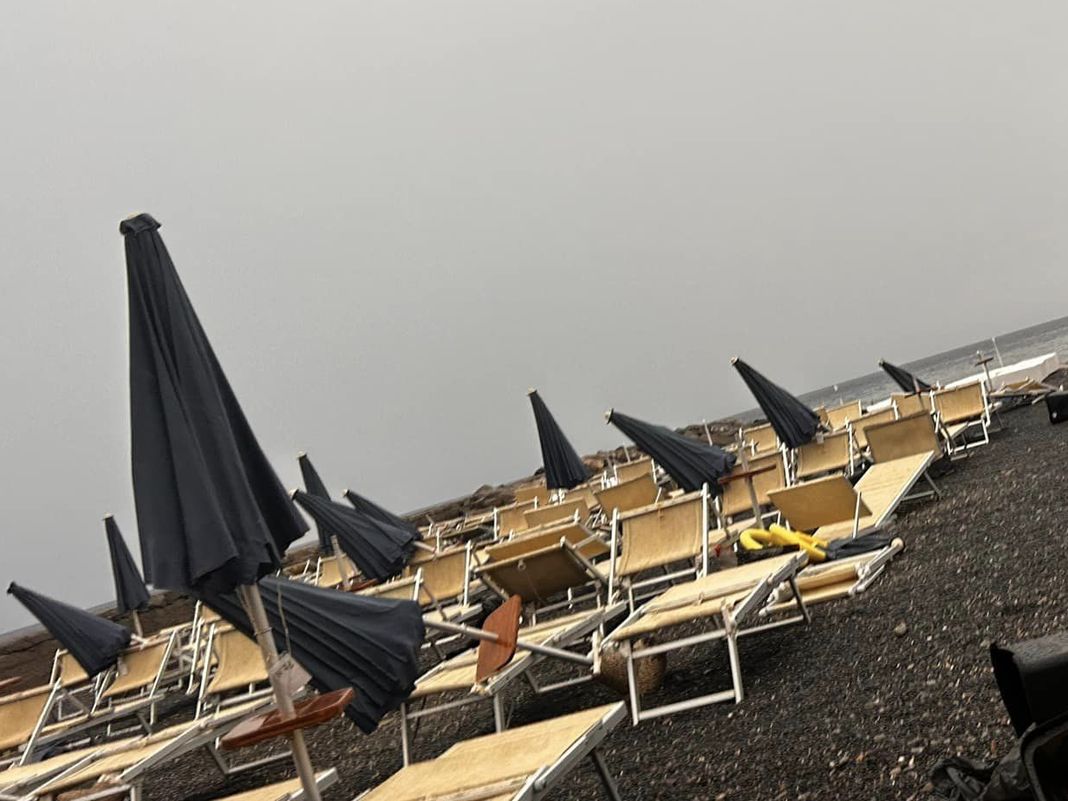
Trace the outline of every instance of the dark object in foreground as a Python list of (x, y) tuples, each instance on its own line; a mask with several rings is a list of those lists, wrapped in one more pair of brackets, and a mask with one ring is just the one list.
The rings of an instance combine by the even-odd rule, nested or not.
[(1068, 801), (1068, 713), (1045, 723), (1034, 726), (1023, 735), (1020, 745), (1022, 758), (1036, 801)]
[(666, 427), (636, 419), (611, 409), (606, 414), (606, 421), (614, 425), (660, 466), (687, 492), (700, 491), (705, 483), (713, 495), (722, 491), (718, 479), (728, 474), (735, 465), (736, 457), (715, 446), (686, 437)]
[(996, 680), (1005, 706), (1018, 736), (1034, 724), (1041, 724), (1068, 712), (1068, 632), (1060, 632), (1049, 636), (1004, 646), (993, 643), (989, 650)]
[(14, 595), (22, 604), (76, 660), (90, 677), (114, 666), (123, 650), (127, 648), (131, 639), (131, 632), (123, 626), (66, 603), (42, 595), (12, 582), (7, 593)]
[(589, 478), (590, 472), (569, 441), (537, 391), (531, 388), (528, 392), (533, 409), (543, 461), (547, 489), (571, 489)]
[(343, 714), (344, 710), (353, 699), (355, 693), (350, 687), (312, 697), (294, 704), (294, 713), (292, 717), (285, 717), (276, 709), (271, 710), (245, 719), (221, 739), (220, 743), (223, 750), (234, 750), (259, 744), (289, 733), (298, 729), (305, 729), (321, 725)]
[[(346, 715), (366, 733), (372, 732), (383, 715), (399, 706), (414, 688), (418, 670), (418, 656), (425, 633), (421, 609), (415, 602), (364, 597), (269, 576), (260, 582), (259, 588), (276, 643), (280, 648), (288, 645), (293, 657), (312, 677), (312, 685), (322, 693), (352, 687), (357, 694), (346, 710)], [(202, 599), (232, 625), (251, 636), (252, 630), (246, 613), (236, 596), (204, 594)]]
[(1056, 424), (1068, 421), (1068, 392), (1062, 391), (1057, 391), (1049, 394), (1045, 397), (1045, 401), (1049, 418), (1051, 424)]

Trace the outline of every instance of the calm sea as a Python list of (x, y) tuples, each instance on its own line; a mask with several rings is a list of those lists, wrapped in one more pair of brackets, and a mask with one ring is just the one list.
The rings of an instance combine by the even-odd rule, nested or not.
[[(974, 366), (977, 351), (995, 358), (991, 368), (999, 366), (999, 361), (1006, 365), (1028, 358), (1056, 351), (1064, 359), (1068, 354), (1068, 316), (982, 341), (968, 344), (912, 362), (899, 364), (919, 377), (931, 383), (946, 383), (979, 373), (981, 369)], [(812, 407), (859, 399), (866, 404), (885, 399), (892, 392), (900, 391), (883, 371), (875, 372), (798, 396)], [(738, 416), (745, 421), (761, 416), (760, 409), (750, 409)]]

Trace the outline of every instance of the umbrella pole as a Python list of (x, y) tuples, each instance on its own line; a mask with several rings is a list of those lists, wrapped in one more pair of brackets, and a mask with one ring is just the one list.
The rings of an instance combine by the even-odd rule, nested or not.
[(341, 547), (337, 535), (331, 535), (331, 544), (335, 557), (338, 561), (343, 582), (343, 587), (346, 591), (351, 590), (355, 576), (354, 572), (351, 569), (352, 566)]
[(135, 634), (140, 638), (144, 639), (144, 633), (142, 623), (139, 614), (137, 610), (131, 610), (131, 618)]
[[(238, 586), (239, 597), (243, 601), (252, 624), (255, 636), (268, 670), (268, 674), (278, 709), (284, 719), (294, 716), (294, 704), (287, 688), (278, 683), (278, 678), (272, 669), (279, 656), (258, 586), (254, 585)], [(297, 729), (287, 735), (290, 741), (293, 757), (305, 796), (308, 801), (321, 801), (315, 774), (305, 742), (302, 730)]]

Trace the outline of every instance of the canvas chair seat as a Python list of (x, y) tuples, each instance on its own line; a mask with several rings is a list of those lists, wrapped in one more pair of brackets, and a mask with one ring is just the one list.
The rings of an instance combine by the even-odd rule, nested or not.
[(433, 553), (422, 551), (417, 552), (409, 563), (408, 570), (412, 572), (421, 570), (420, 601), (424, 606), (436, 601), (443, 604), (464, 596), (469, 581), (469, 553), (467, 547), (461, 546)]
[(655, 479), (653, 460), (647, 456), (630, 462), (616, 464), (614, 467), (614, 473), (618, 483), (623, 483), (638, 478), (648, 476)]
[(932, 401), (929, 393), (924, 392), (919, 394), (911, 393), (907, 394), (901, 393), (896, 393), (891, 395), (891, 401), (896, 408), (899, 417), (904, 417), (923, 412), (929, 414), (932, 410)]
[[(694, 492), (664, 502), (635, 509), (618, 517), (622, 547), (615, 566), (616, 573), (620, 578), (634, 576), (651, 569), (701, 557), (704, 552), (707, 520), (704, 493)], [(721, 541), (725, 535), (720, 531), (714, 539)]]
[[(478, 568), (476, 572), (482, 579), (508, 596), (519, 595), (530, 602), (545, 603), (555, 595), (601, 579), (600, 574), (590, 568), (587, 554), (605, 555), (608, 549), (603, 542), (595, 538), (580, 546), (577, 543), (592, 536), (584, 527), (573, 524), (544, 533), (525, 543), (506, 543), (487, 550), (525, 545), (512, 556), (503, 552), (492, 554), (490, 561)], [(576, 536), (569, 536), (569, 532), (577, 532)]]
[(828, 408), (826, 411), (827, 422), (832, 431), (837, 431), (843, 429), (850, 423), (863, 415), (863, 408), (860, 400), (856, 400), (833, 407)]
[(358, 590), (357, 594), (363, 596), (396, 600), (414, 600), (416, 592), (417, 577), (413, 575), (408, 577), (397, 579)]
[(978, 420), (987, 414), (987, 407), (981, 383), (976, 382), (953, 388), (935, 391), (932, 396), (933, 406), (943, 424), (947, 426), (959, 423)]
[(0, 753), (21, 745), (29, 739), (54, 697), (55, 690), (52, 685), (44, 685), (5, 696), (0, 699)]
[[(745, 469), (739, 459), (731, 473), (737, 474), (746, 470), (758, 470), (770, 465), (776, 469), (770, 471), (757, 473), (752, 479), (759, 506), (763, 507), (770, 504), (769, 492), (786, 486), (786, 475), (782, 457), (778, 452), (759, 457), (750, 458)], [(752, 515), (752, 502), (746, 481), (738, 480), (725, 483), (720, 499), (720, 508), (723, 516), (732, 518), (741, 515)]]
[(496, 509), (497, 530), (499, 536), (506, 536), (512, 532), (519, 532), (527, 529), (527, 523), (525, 517), (525, 512), (536, 508), (537, 503), (536, 498), (532, 500), (520, 503), (516, 503)]
[(868, 443), (871, 454), (872, 461), (876, 463), (891, 461), (899, 458), (927, 453), (941, 454), (941, 449), (933, 419), (930, 414), (922, 411), (907, 417), (870, 427), (868, 434)]
[(216, 695), (240, 688), (247, 688), (252, 685), (261, 684), (267, 681), (268, 677), (262, 654), (257, 644), (238, 629), (230, 629), (216, 634), (212, 639), (212, 647), (216, 658), (215, 669), (205, 690), (205, 695)]
[(539, 485), (530, 485), (516, 488), (515, 493), (515, 502), (520, 503), (525, 503), (537, 499), (538, 505), (543, 505), (549, 503), (551, 492), (543, 483)]
[(337, 588), (346, 580), (341, 561), (343, 558), (348, 567), (348, 575), (355, 577), (358, 573), (347, 556), (340, 554), (335, 556), (321, 558), (318, 567), (318, 575), (315, 582), (316, 586), (328, 588)]
[(359, 801), (508, 801), (514, 798), (535, 798), (533, 782), (539, 779), (537, 797), (559, 784), (568, 769), (580, 759), (592, 753), (602, 740), (625, 716), (625, 704), (615, 703), (456, 743), (436, 759), (408, 765), (378, 786), (359, 797)]
[(101, 695), (103, 699), (117, 698), (149, 689), (158, 682), (166, 666), (173, 647), (173, 636), (153, 642), (142, 647), (127, 650), (119, 658), (119, 668), (115, 678)]
[(58, 677), (64, 688), (69, 689), (89, 683), (90, 678), (85, 670), (69, 651), (62, 651), (57, 654), (58, 664)]
[(742, 431), (743, 442), (751, 447), (754, 454), (758, 455), (778, 450), (779, 446), (778, 436), (771, 425), (767, 423), (747, 428)]
[(866, 414), (852, 421), (852, 430), (857, 447), (862, 450), (866, 450), (868, 446), (867, 430), (871, 427), (896, 420), (898, 414), (893, 407), (877, 412)]
[(561, 503), (543, 506), (525, 511), (524, 516), (527, 530), (533, 528), (566, 520), (576, 519), (581, 523), (585, 523), (590, 514), (588, 506), (582, 498), (572, 499), (568, 498)]
[(805, 443), (796, 449), (797, 465), (796, 472), (797, 478), (802, 479), (826, 473), (841, 472), (852, 472), (853, 461), (852, 441), (848, 430), (842, 430)]
[(651, 473), (636, 478), (621, 482), (614, 486), (595, 492), (596, 505), (600, 507), (605, 513), (610, 515), (613, 510), (625, 512), (655, 503), (659, 496), (659, 488), (653, 478)]

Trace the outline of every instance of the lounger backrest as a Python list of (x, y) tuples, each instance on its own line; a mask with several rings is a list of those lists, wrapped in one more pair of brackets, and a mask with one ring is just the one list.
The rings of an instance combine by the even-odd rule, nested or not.
[(756, 426), (750, 427), (743, 430), (743, 437), (746, 444), (751, 446), (756, 454), (777, 450), (779, 446), (779, 441), (776, 433), (770, 424), (764, 424)]
[(804, 478), (830, 472), (845, 470), (851, 466), (852, 444), (848, 430), (842, 430), (811, 441), (796, 449), (797, 461), (797, 477)]
[(930, 412), (932, 408), (932, 401), (929, 393), (911, 394), (900, 394), (896, 393), (891, 395), (891, 399), (896, 407), (899, 416), (902, 417), (910, 416), (920, 412)]
[(525, 503), (537, 499), (539, 505), (543, 505), (549, 503), (550, 491), (547, 487), (539, 485), (530, 485), (528, 486), (518, 487), (515, 491), (515, 501), (518, 503)]
[(262, 655), (257, 644), (238, 629), (227, 629), (215, 634), (211, 645), (216, 657), (216, 666), (215, 671), (206, 689), (206, 695), (212, 695), (239, 688), (244, 688), (267, 681), (268, 677)]
[(868, 447), (867, 433), (867, 429), (872, 426), (896, 420), (895, 408), (891, 407), (878, 412), (866, 414), (852, 421), (852, 429), (857, 446), (862, 450)]
[(125, 651), (119, 658), (118, 674), (102, 695), (103, 698), (112, 698), (144, 690), (150, 688), (162, 673), (171, 648), (171, 639), (165, 639)]
[(933, 418), (925, 410), (907, 417), (868, 428), (868, 442), (873, 462), (879, 463), (921, 453), (940, 452), (940, 445), (935, 429)]
[[(755, 475), (752, 480), (758, 503), (762, 506), (770, 503), (768, 492), (786, 486), (786, 478), (782, 455), (778, 452), (748, 459), (748, 470), (754, 470), (770, 465), (776, 469)], [(724, 485), (720, 501), (722, 514), (729, 517), (752, 511), (752, 503), (747, 484), (744, 480), (735, 480)], [(743, 467), (740, 460), (731, 472), (735, 474), (743, 472)]]
[(89, 680), (89, 676), (85, 670), (69, 651), (63, 651), (59, 653), (59, 671), (58, 676), (64, 688), (70, 688), (83, 684)]
[(616, 464), (614, 469), (617, 481), (621, 483), (627, 481), (646, 475), (653, 476), (653, 464), (651, 458), (646, 457), (627, 463)]
[(549, 526), (531, 534), (521, 535), (515, 538), (489, 546), (484, 551), (486, 563), (498, 562), (558, 544), (562, 538), (576, 546), (587, 540), (592, 540), (579, 548), (579, 552), (588, 558), (594, 558), (607, 552), (607, 547), (598, 539), (591, 539), (592, 534), (583, 524), (569, 521), (559, 525)]
[(976, 382), (958, 387), (938, 391), (933, 394), (933, 403), (941, 421), (945, 425), (977, 419), (985, 415), (986, 411), (986, 405), (981, 382)]
[(501, 536), (506, 536), (510, 533), (521, 531), (528, 527), (524, 516), (526, 511), (534, 509), (536, 505), (535, 499), (521, 503), (517, 503), (497, 508), (498, 529)]
[(851, 402), (827, 409), (827, 416), (831, 429), (836, 431), (845, 427), (848, 423), (861, 417), (863, 413), (862, 405), (860, 400)]
[[(398, 579), (369, 587), (359, 590), (357, 594), (365, 596), (395, 600), (414, 600), (415, 592), (416, 577), (414, 575)], [(429, 597), (422, 599), (429, 603)]]
[(422, 587), (426, 589), (420, 595), (422, 603), (427, 603), (434, 599), (443, 602), (462, 596), (468, 582), (468, 573), (467, 547), (461, 546), (434, 553), (420, 552), (417, 557), (411, 561), (410, 568), (422, 570)]
[(528, 510), (524, 513), (527, 529), (555, 522), (574, 518), (577, 512), (579, 522), (585, 522), (589, 515), (589, 510), (583, 498), (572, 500), (566, 500), (560, 503)]
[(0, 752), (19, 745), (27, 741), (33, 732), (45, 709), (52, 691), (50, 686), (46, 685), (9, 695), (0, 698)]
[[(853, 487), (844, 476), (838, 475), (816, 479), (769, 493), (771, 501), (784, 515), (794, 529), (807, 532), (813, 531), (821, 526), (853, 519), (856, 510), (857, 494)], [(862, 501), (860, 511), (861, 516), (868, 515), (869, 511)]]
[(597, 503), (605, 513), (610, 515), (613, 510), (624, 512), (652, 504), (657, 500), (659, 489), (650, 472), (637, 478), (622, 482), (613, 487), (608, 488), (595, 493)]
[(357, 572), (346, 555), (342, 554), (336, 554), (333, 556), (321, 558), (319, 565), (319, 574), (316, 584), (320, 587), (334, 588), (343, 583), (345, 575), (342, 571), (342, 564), (340, 560), (344, 559), (348, 567), (348, 575), (356, 576)]
[[(566, 492), (565, 501), (569, 501), (582, 500), (586, 505), (587, 509), (593, 510), (598, 504), (593, 487), (588, 484), (582, 484), (571, 489)], [(598, 482), (598, 489), (600, 488)]]
[(707, 522), (704, 493), (696, 492), (626, 513), (619, 517), (620, 534), (622, 541), (621, 555), (616, 566), (616, 573), (620, 576), (634, 575), (649, 569), (696, 558), (702, 554)]

